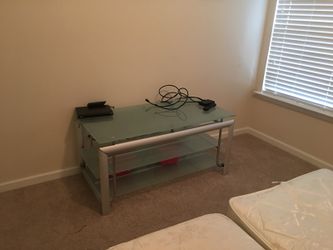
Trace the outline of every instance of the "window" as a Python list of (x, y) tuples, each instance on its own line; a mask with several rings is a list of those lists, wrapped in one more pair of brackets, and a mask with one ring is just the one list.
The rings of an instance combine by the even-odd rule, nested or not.
[(304, 103), (309, 106), (316, 106), (331, 113), (333, 110), (333, 0), (278, 0), (276, 8), (275, 17), (267, 62), (262, 90), (264, 94), (277, 96), (298, 102)]

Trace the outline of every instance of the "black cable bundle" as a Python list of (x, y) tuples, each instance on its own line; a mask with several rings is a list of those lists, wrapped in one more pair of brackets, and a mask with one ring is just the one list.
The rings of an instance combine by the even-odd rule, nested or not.
[(146, 99), (144, 100), (154, 106), (168, 110), (177, 110), (183, 106), (187, 103), (197, 103), (204, 108), (202, 109), (206, 111), (207, 111), (216, 106), (215, 102), (212, 100), (207, 99), (203, 99), (199, 97), (189, 95), (189, 91), (185, 88), (184, 87), (180, 87), (180, 88), (175, 85), (170, 84), (164, 85), (159, 88), (158, 93), (160, 97), (160, 104), (153, 103)]

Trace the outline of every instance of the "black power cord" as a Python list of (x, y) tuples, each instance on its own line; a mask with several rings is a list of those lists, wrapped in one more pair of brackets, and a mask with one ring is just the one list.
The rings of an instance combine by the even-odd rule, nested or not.
[(212, 100), (207, 99), (203, 99), (199, 97), (189, 95), (189, 91), (185, 88), (184, 87), (180, 87), (180, 88), (175, 85), (171, 84), (167, 84), (160, 87), (158, 91), (160, 98), (159, 104), (155, 103), (152, 102), (147, 99), (144, 100), (154, 106), (167, 110), (177, 110), (179, 109), (187, 103), (197, 103), (201, 106), (202, 106), (204, 111), (207, 111), (216, 106), (216, 103)]

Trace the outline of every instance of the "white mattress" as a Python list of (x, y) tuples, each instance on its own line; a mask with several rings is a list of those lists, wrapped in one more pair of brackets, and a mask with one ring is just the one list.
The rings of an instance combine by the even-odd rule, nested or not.
[(235, 250), (247, 250), (262, 249), (262, 247), (258, 244), (231, 220), (227, 217), (221, 214), (208, 214), (164, 229), (159, 231), (154, 232), (135, 239), (131, 241), (120, 244), (108, 249), (111, 250), (181, 250), (228, 250), (226, 249)]
[(258, 241), (267, 248), (274, 249), (333, 249), (333, 171), (326, 169), (322, 169), (301, 176), (272, 188), (258, 192), (242, 196), (232, 198), (229, 203), (231, 209), (238, 223)]

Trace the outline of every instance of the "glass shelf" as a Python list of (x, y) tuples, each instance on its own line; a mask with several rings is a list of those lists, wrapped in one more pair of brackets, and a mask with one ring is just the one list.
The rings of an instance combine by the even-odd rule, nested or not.
[[(192, 154), (210, 149), (216, 147), (217, 143), (216, 139), (213, 138), (208, 135), (204, 134), (200, 134), (180, 139), (167, 144), (159, 145), (151, 147), (147, 147), (131, 152), (119, 155), (116, 158), (116, 173), (130, 171), (136, 168), (139, 168), (166, 160), (174, 158), (182, 157), (186, 155)], [(83, 149), (81, 157), (83, 158), (86, 165), (89, 169), (94, 177), (94, 178), (99, 179), (98, 162), (98, 155), (96, 150)], [(111, 159), (109, 161), (109, 172), (112, 173), (112, 168)]]
[(86, 134), (89, 134), (98, 147), (106, 146), (130, 140), (146, 137), (150, 137), (154, 135), (169, 133), (173, 131), (178, 131), (199, 126), (204, 124), (213, 123), (217, 121), (232, 119), (234, 115), (218, 107), (216, 107), (208, 111), (204, 111), (195, 103), (188, 103), (180, 109), (175, 111), (169, 111), (158, 108), (148, 104), (139, 105), (135, 106), (118, 108), (114, 110), (114, 116), (97, 117), (82, 119), (79, 122)]
[[(139, 190), (163, 184), (168, 183), (178, 178), (216, 167), (216, 162), (214, 161), (216, 152), (215, 150), (209, 150), (207, 151), (185, 156), (179, 159), (177, 163), (175, 164), (164, 166), (160, 164), (153, 164), (131, 174), (117, 178), (117, 191), (116, 196), (120, 196)], [(93, 175), (88, 169), (84, 168), (82, 172), (98, 198), (100, 197), (99, 188), (99, 180), (93, 177)], [(114, 189), (113, 188), (111, 178), (110, 179), (110, 190)], [(111, 199), (114, 194), (111, 190)]]

